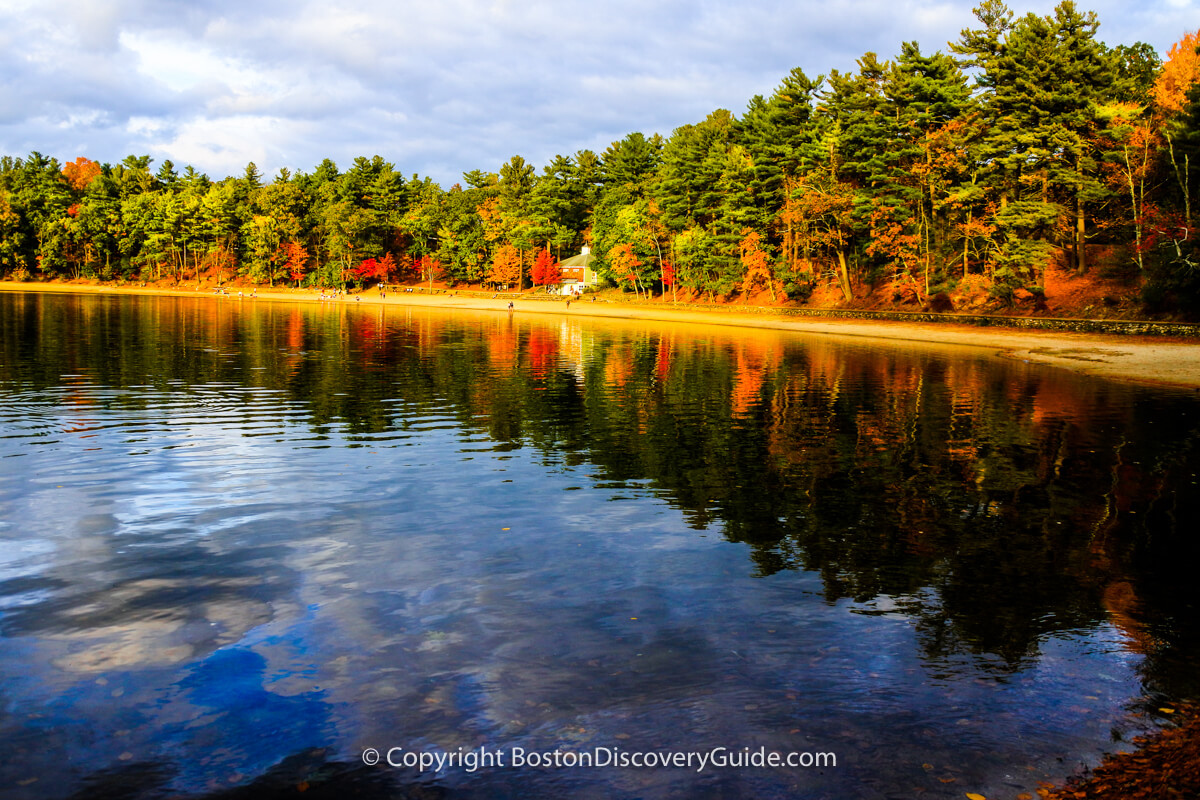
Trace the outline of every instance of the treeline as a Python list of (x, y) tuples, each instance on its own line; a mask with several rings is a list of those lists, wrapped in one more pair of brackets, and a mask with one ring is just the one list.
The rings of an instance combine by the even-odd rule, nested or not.
[(964, 31), (947, 53), (924, 54), (914, 41), (889, 62), (867, 52), (855, 71), (810, 77), (795, 68), (770, 97), (754, 96), (741, 118), (723, 109), (664, 138), (632, 133), (603, 151), (557, 156), (539, 172), (518, 155), (493, 173), (474, 169), (449, 190), (416, 175), (406, 178), (381, 157), (357, 159), (346, 173), (327, 159), (311, 173), (281, 172), (268, 184), (252, 162), (242, 176), (213, 181), (189, 167), (180, 174), (168, 160), (154, 170), (149, 156), (131, 156), (115, 166), (80, 158), (64, 166), (40, 153), (0, 159), (0, 269), (8, 278), (29, 276), (190, 280), (198, 277), (312, 285), (414, 279), (523, 284), (552, 280), (544, 252), (563, 259), (590, 244), (600, 274), (632, 291), (805, 298), (821, 283), (835, 284), (848, 299), (857, 287), (886, 288), (897, 301), (925, 303), (971, 276), (981, 276), (998, 302), (1010, 302), (1019, 290), (1043, 294), (1047, 263), (1059, 256), (1083, 274), (1102, 251), (1108, 269), (1124, 270), (1151, 311), (1200, 308), (1200, 254), (1191, 225), (1200, 153), (1200, 34), (1187, 34), (1163, 60), (1146, 44), (1109, 48), (1096, 38), (1098, 20), (1065, 0), (1048, 16), (1016, 17), (998, 0), (986, 0), (974, 11), (980, 27)]

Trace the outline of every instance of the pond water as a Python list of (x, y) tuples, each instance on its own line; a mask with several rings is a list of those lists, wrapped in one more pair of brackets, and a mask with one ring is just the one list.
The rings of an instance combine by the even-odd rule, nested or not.
[[(339, 304), (292, 304), (217, 298), (116, 297), (6, 293), (0, 295), (0, 760), (4, 797), (684, 797), (921, 798), (1010, 797), (1066, 775), (1160, 723), (1173, 702), (1196, 695), (1200, 642), (1194, 574), (1200, 553), (1200, 404), (1193, 393), (1119, 385), (973, 352), (740, 329)], [(422, 753), (460, 759), (424, 770), (408, 760)], [(671, 752), (691, 766), (645, 766)], [(758, 766), (772, 752), (793, 764)]]

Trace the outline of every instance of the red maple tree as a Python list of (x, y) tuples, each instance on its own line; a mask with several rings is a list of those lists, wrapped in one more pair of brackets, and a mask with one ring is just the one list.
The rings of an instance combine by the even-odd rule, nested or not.
[(555, 284), (560, 283), (562, 276), (561, 265), (556, 261), (548, 250), (543, 250), (538, 255), (531, 269), (532, 282), (536, 286)]
[(395, 270), (395, 263), (393, 255), (389, 253), (380, 259), (370, 258), (362, 261), (359, 266), (352, 270), (355, 277), (364, 281), (377, 281), (386, 282)]

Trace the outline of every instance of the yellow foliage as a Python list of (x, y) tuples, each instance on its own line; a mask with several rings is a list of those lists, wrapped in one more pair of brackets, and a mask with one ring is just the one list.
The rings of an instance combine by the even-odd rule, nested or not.
[(505, 284), (518, 284), (522, 277), (522, 261), (520, 251), (514, 245), (506, 244), (497, 249), (488, 278), (489, 282)]
[(1151, 96), (1157, 106), (1167, 115), (1178, 113), (1185, 103), (1188, 90), (1200, 77), (1200, 56), (1197, 52), (1197, 47), (1200, 43), (1200, 30), (1186, 35), (1170, 49), (1167, 60), (1163, 63), (1163, 68), (1151, 90)]

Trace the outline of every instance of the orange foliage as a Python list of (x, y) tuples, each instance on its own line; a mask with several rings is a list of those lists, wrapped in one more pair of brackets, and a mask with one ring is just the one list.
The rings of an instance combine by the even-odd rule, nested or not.
[(483, 202), (476, 210), (485, 227), (485, 238), (492, 242), (499, 239), (503, 234), (500, 204), (499, 198), (492, 197)]
[(764, 286), (770, 289), (772, 301), (776, 300), (775, 284), (774, 277), (770, 268), (768, 254), (760, 247), (761, 239), (760, 235), (751, 229), (743, 230), (744, 237), (740, 244), (741, 260), (745, 273), (742, 288), (744, 294), (749, 295), (753, 292), (756, 286)]
[(299, 283), (306, 273), (306, 266), (308, 259), (308, 254), (306, 248), (296, 241), (289, 241), (281, 244), (276, 250), (272, 257), (272, 261), (284, 270), (291, 279)]
[(78, 192), (84, 191), (93, 180), (101, 174), (101, 164), (81, 156), (73, 162), (69, 162), (64, 165), (62, 172), (64, 176), (73, 189)]
[(636, 257), (631, 244), (619, 244), (610, 249), (608, 255), (613, 268), (613, 272), (620, 278), (636, 284), (637, 278), (636, 267), (641, 266), (642, 262)]
[(493, 283), (504, 284), (520, 284), (522, 277), (522, 261), (520, 251), (513, 245), (507, 244), (500, 247), (496, 252), (491, 270), (488, 276), (488, 280)]
[(965, 240), (990, 237), (996, 232), (996, 226), (988, 221), (993, 215), (990, 205), (988, 211), (978, 217), (969, 217), (962, 222), (955, 225), (955, 229), (961, 236)]
[(222, 282), (232, 277), (237, 267), (237, 258), (235, 254), (222, 245), (218, 245), (215, 249), (211, 250), (205, 257), (202, 264), (203, 269), (207, 270)]
[(1188, 90), (1200, 77), (1200, 56), (1197, 52), (1197, 47), (1200, 43), (1200, 30), (1186, 35), (1170, 49), (1167, 60), (1163, 63), (1163, 68), (1151, 90), (1151, 96), (1155, 104), (1167, 115), (1178, 113), (1185, 103)]
[(531, 279), (535, 286), (557, 284), (562, 280), (562, 268), (547, 249), (540, 251), (532, 268)]
[[(425, 254), (417, 262), (417, 269), (421, 279), (429, 281), (432, 286), (432, 281), (444, 278), (446, 274), (441, 260)], [(395, 271), (395, 264), (390, 253), (379, 263), (386, 270), (385, 275)]]
[(1194, 707), (1182, 706), (1169, 709), (1185, 720), (1180, 726), (1154, 735), (1134, 738), (1137, 751), (1109, 755), (1085, 780), (1058, 788), (1043, 786), (1038, 789), (1038, 796), (1047, 800), (1154, 800), (1171, 797), (1200, 797), (1200, 770), (1195, 769), (1200, 760), (1200, 711)]
[(780, 217), (786, 227), (783, 246), (786, 269), (791, 276), (814, 272), (813, 263), (823, 258), (836, 259), (839, 266), (839, 284), (844, 297), (848, 300), (851, 294), (845, 263), (845, 249), (849, 239), (854, 211), (854, 197), (852, 187), (840, 181), (821, 176), (816, 183), (788, 183), (789, 194)]
[(919, 259), (920, 237), (913, 233), (906, 233), (902, 215), (893, 207), (879, 205), (874, 208), (871, 215), (871, 238), (866, 248), (867, 254), (883, 256), (901, 271), (911, 275), (916, 269)]

